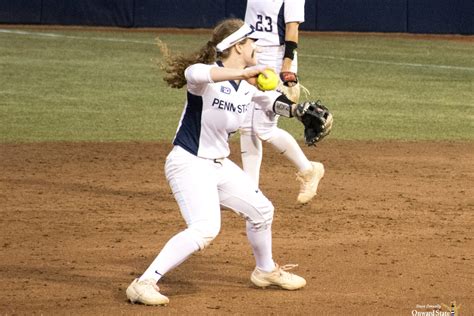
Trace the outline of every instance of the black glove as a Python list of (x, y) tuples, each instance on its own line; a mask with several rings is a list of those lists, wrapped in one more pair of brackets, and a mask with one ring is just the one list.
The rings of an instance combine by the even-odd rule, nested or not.
[(315, 102), (314, 101), (306, 102), (296, 105), (294, 112), (294, 116), (303, 123), (304, 127), (304, 133), (305, 143), (309, 146), (315, 146), (317, 142), (321, 140), (330, 133), (332, 128), (333, 118), (332, 114), (329, 112), (328, 108), (321, 104), (319, 100)]

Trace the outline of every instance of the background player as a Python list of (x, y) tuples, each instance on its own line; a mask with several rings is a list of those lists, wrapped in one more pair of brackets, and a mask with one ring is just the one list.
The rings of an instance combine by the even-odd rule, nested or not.
[[(275, 69), (280, 75), (285, 93), (293, 102), (298, 103), (300, 88), (297, 77), (297, 56), (296, 49), (298, 45), (299, 24), (304, 22), (304, 0), (248, 0), (245, 17), (246, 23), (254, 26), (257, 31), (264, 32), (265, 37), (258, 42), (259, 50), (257, 54), (257, 63)], [(301, 182), (299, 195), (296, 200), (300, 203), (307, 203), (315, 196), (320, 179), (324, 176), (324, 167), (321, 163), (309, 161), (296, 141), (288, 132), (277, 127), (278, 115), (270, 111), (266, 111), (257, 103), (252, 113), (250, 113), (240, 132), (240, 136), (243, 169), (258, 185), (260, 169), (263, 155), (262, 140), (271, 144), (298, 168), (297, 179)]]
[(157, 284), (161, 277), (187, 259), (191, 254), (208, 246), (219, 232), (221, 224), (220, 204), (232, 209), (246, 218), (247, 235), (256, 261), (256, 267), (251, 276), (251, 280), (256, 286), (263, 287), (270, 285), (276, 285), (287, 290), (294, 290), (305, 286), (306, 282), (303, 278), (285, 271), (293, 266), (280, 267), (273, 262), (271, 227), (274, 209), (272, 204), (261, 192), (253, 181), (235, 164), (226, 158), (229, 154), (228, 136), (239, 129), (253, 100), (257, 102), (263, 107), (271, 108), (275, 102), (279, 102), (279, 109), (286, 108), (287, 116), (291, 116), (291, 107), (296, 106), (287, 98), (276, 91), (264, 92), (258, 91), (254, 86), (256, 78), (265, 68), (247, 68), (256, 64), (254, 39), (258, 37), (252, 28), (239, 19), (229, 19), (216, 26), (211, 39), (200, 51), (188, 57), (165, 55), (168, 60), (166, 80), (171, 87), (180, 88), (187, 84), (187, 101), (173, 142), (174, 147), (166, 159), (165, 174), (188, 227), (171, 238), (141, 277), (134, 280), (125, 292), (130, 301), (151, 305), (163, 305), (169, 302), (168, 298), (159, 292)]

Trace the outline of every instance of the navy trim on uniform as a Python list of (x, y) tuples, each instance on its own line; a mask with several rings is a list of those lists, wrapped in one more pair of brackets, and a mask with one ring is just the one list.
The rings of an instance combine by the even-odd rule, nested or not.
[(240, 83), (241, 82), (237, 83), (233, 80), (228, 81), (230, 82), (233, 87), (234, 87), (235, 91), (237, 91), (240, 85)]
[(278, 33), (280, 45), (284, 45), (285, 41), (286, 26), (284, 16), (284, 9), (285, 3), (283, 3), (278, 15), (277, 24)]
[(199, 148), (199, 144), (201, 131), (201, 122), (203, 107), (203, 101), (202, 96), (198, 96), (194, 95), (187, 91), (187, 105), (185, 111), (184, 116), (181, 122), (179, 129), (173, 142), (174, 145), (178, 145), (184, 149), (192, 154), (197, 156)]
[[(239, 83), (237, 83), (233, 80), (229, 80), (230, 84), (234, 87), (235, 91), (237, 91), (240, 85), (240, 81)], [(216, 64), (220, 67), (224, 67), (223, 63), (221, 63), (223, 62), (219, 60), (215, 62), (217, 63)]]

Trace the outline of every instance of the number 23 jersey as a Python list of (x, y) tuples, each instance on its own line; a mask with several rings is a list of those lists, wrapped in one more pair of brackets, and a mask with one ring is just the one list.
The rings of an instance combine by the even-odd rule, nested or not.
[(265, 32), (267, 36), (259, 40), (257, 44), (260, 46), (279, 46), (284, 44), (285, 36), (285, 24), (291, 22), (304, 22), (304, 10), (305, 0), (248, 0), (245, 17), (245, 22), (254, 26), (257, 31)]

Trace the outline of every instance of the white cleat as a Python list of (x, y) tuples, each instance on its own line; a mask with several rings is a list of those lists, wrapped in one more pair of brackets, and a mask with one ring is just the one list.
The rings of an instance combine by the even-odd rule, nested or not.
[(298, 265), (289, 264), (281, 267), (277, 265), (275, 269), (271, 272), (266, 272), (259, 270), (261, 269), (256, 268), (251, 275), (251, 279), (252, 283), (259, 287), (265, 287), (273, 285), (278, 286), (284, 289), (289, 290), (296, 290), (301, 288), (306, 285), (306, 280), (298, 275), (287, 272), (287, 270), (292, 269)]
[(321, 179), (323, 178), (325, 171), (323, 164), (318, 162), (311, 162), (312, 168), (306, 171), (300, 172), (297, 173), (297, 180), (301, 182), (300, 187), (300, 191), (298, 196), (297, 201), (302, 204), (309, 202), (317, 193), (318, 185)]
[(169, 303), (169, 299), (163, 295), (159, 292), (159, 288), (155, 280), (149, 279), (141, 281), (137, 278), (130, 284), (126, 291), (126, 294), (131, 303), (139, 303), (147, 305), (165, 305)]

